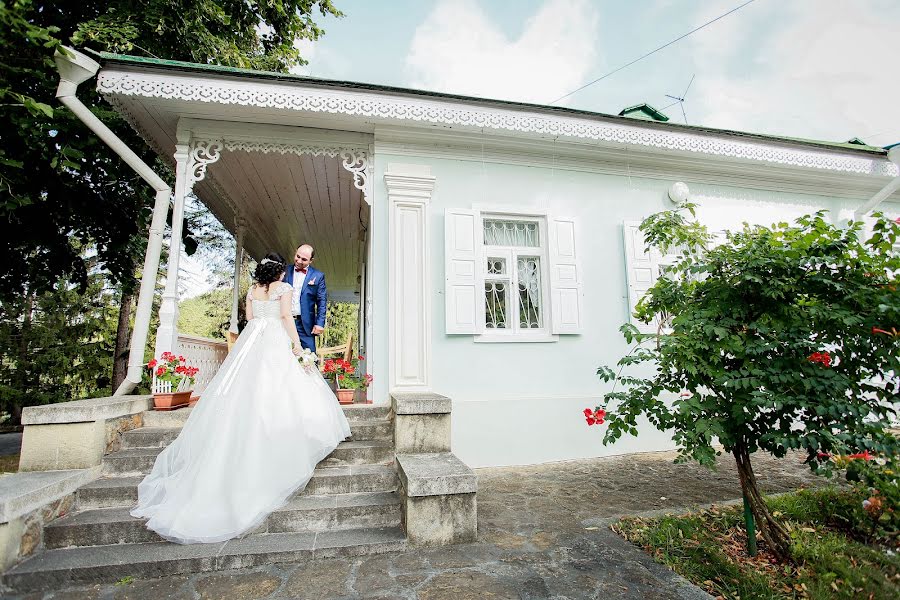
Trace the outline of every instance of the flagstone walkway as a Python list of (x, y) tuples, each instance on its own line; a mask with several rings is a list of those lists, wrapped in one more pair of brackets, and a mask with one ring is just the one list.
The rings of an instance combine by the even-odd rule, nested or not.
[[(478, 469), (478, 543), (385, 555), (270, 566), (253, 569), (124, 582), (15, 597), (19, 600), (100, 599), (104, 600), (245, 599), (415, 599), (419, 600), (629, 598), (645, 600), (710, 598), (705, 593), (653, 562), (648, 556), (610, 531), (607, 526), (614, 517), (656, 510), (683, 508), (738, 498), (739, 488), (733, 462), (722, 456), (717, 473), (692, 464), (673, 464), (674, 453), (655, 453), (522, 467)], [(753, 460), (760, 484), (769, 494), (821, 483), (795, 455), (779, 460), (759, 456)]]

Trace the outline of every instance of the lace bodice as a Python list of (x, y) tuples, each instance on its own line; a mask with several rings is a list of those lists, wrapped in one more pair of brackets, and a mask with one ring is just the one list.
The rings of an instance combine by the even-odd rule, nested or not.
[(253, 297), (253, 288), (248, 292), (247, 299), (247, 303), (252, 302), (253, 312), (254, 318), (265, 318), (278, 319), (281, 317), (280, 300), (284, 294), (293, 292), (292, 286), (284, 282), (279, 282), (269, 285), (269, 300), (260, 300)]

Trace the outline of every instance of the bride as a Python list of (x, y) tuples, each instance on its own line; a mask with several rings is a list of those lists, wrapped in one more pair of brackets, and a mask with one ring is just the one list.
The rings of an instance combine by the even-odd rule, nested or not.
[(148, 519), (147, 527), (168, 540), (179, 543), (207, 543), (224, 541), (257, 528), (272, 511), (282, 506), (294, 492), (306, 486), (318, 462), (330, 454), (339, 443), (350, 435), (350, 427), (333, 393), (315, 367), (307, 371), (294, 357), (302, 351), (291, 312), (292, 287), (281, 281), (286, 268), (283, 256), (271, 252), (257, 266), (246, 303), (247, 325), (189, 417), (178, 437), (158, 456), (152, 470), (138, 486), (138, 503), (130, 515)]

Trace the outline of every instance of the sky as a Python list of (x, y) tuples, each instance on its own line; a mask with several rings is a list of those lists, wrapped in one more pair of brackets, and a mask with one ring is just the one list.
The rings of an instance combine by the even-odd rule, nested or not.
[[(694, 76), (682, 108), (677, 104), (664, 109), (673, 121), (754, 132), (836, 141), (858, 137), (875, 146), (900, 142), (900, 113), (895, 107), (900, 94), (900, 77), (896, 76), (897, 40), (900, 36), (900, 0), (757, 0), (682, 40), (558, 103), (564, 106), (615, 114), (625, 107), (646, 101), (660, 110), (675, 101), (665, 95), (681, 96)], [(742, 0), (436, 0), (374, 2), (370, 0), (334, 0), (345, 17), (317, 19), (326, 34), (318, 41), (299, 45), (309, 63), (295, 72), (321, 77), (547, 104), (746, 2)]]
[[(879, 147), (900, 142), (900, 78), (897, 74), (897, 41), (900, 37), (900, 0), (757, 0), (643, 60), (557, 103), (564, 106), (611, 114), (644, 101), (665, 112), (673, 121), (743, 131), (842, 142), (857, 137)], [(309, 64), (293, 71), (317, 77), (397, 86), (483, 97), (546, 104), (743, 4), (744, 0), (555, 0), (333, 0), (345, 17), (316, 18), (326, 33), (317, 41), (298, 44)], [(189, 259), (183, 262), (195, 271), (187, 279), (189, 297), (207, 290), (201, 268)], [(685, 97), (683, 108), (666, 95)]]

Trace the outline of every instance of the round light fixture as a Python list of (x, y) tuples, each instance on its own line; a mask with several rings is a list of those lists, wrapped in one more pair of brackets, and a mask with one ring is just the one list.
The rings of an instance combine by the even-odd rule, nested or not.
[(690, 191), (687, 185), (682, 182), (674, 182), (668, 190), (668, 197), (676, 204), (682, 204), (690, 197)]

